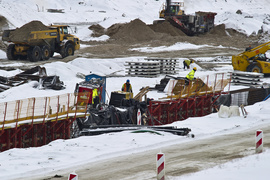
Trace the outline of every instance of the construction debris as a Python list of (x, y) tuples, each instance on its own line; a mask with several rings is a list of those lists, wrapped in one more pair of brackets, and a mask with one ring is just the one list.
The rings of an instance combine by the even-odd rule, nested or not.
[(37, 81), (40, 83), (40, 87), (47, 89), (49, 89), (60, 90), (65, 88), (63, 82), (59, 80), (59, 76), (47, 76), (46, 70), (44, 67), (36, 66), (36, 67), (29, 69), (12, 77), (6, 77), (0, 76), (0, 92), (2, 92), (11, 88), (14, 87), (21, 85), (28, 82), (29, 81)]
[[(175, 135), (183, 136), (187, 136), (191, 130), (192, 129), (186, 128), (178, 128), (174, 126), (151, 126), (131, 125), (114, 125), (112, 126), (107, 126), (91, 127), (83, 129), (80, 133), (81, 136), (87, 136), (98, 135), (106, 133), (118, 132), (125, 131), (132, 131), (132, 133), (141, 133), (148, 132), (158, 134), (160, 134), (159, 131), (171, 133)], [(192, 139), (193, 138), (195, 137), (194, 134), (191, 134)]]

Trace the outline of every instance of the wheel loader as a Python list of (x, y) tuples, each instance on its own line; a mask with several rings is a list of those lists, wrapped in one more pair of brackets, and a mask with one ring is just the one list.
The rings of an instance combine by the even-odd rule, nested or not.
[(265, 43), (254, 48), (247, 49), (243, 52), (237, 55), (232, 56), (232, 65), (234, 70), (250, 72), (255, 72), (259, 73), (270, 74), (270, 59), (267, 58), (265, 53), (270, 49), (270, 41), (266, 43)]
[(2, 39), (3, 41), (7, 41), (9, 44), (7, 48), (6, 55), (9, 60), (26, 59), (30, 60), (32, 62), (43, 60), (47, 60), (54, 55), (54, 52), (60, 53), (63, 59), (68, 56), (74, 55), (74, 51), (80, 49), (80, 42), (79, 38), (75, 36), (68, 33), (68, 25), (52, 25), (47, 27), (47, 29), (43, 30), (39, 30), (29, 31), (23, 36), (19, 36), (21, 32), (16, 29), (10, 30), (6, 30), (3, 32)]

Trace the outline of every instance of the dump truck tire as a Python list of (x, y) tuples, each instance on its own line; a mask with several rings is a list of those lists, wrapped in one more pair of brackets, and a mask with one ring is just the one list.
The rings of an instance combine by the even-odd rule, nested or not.
[(15, 44), (11, 44), (7, 47), (7, 51), (6, 54), (8, 59), (11, 60), (16, 60), (20, 57), (19, 56), (15, 54)]
[(41, 59), (44, 60), (48, 60), (51, 56), (51, 52), (49, 46), (46, 45), (42, 47), (41, 54)]
[(66, 47), (66, 52), (67, 56), (73, 56), (74, 54), (74, 46), (72, 44), (68, 44)]
[(64, 58), (68, 56), (74, 55), (74, 46), (72, 44), (68, 44), (63, 48), (62, 48), (60, 53), (62, 57), (63, 58)]
[(29, 47), (28, 54), (28, 59), (32, 62), (36, 62), (41, 60), (41, 50), (39, 46), (35, 46), (30, 48)]

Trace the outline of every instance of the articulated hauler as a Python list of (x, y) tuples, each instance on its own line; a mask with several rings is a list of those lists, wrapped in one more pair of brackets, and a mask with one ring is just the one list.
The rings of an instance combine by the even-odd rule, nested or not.
[(12, 36), (12, 34), (16, 33), (16, 29), (10, 30), (5, 30), (2, 36), (2, 40), (10, 43), (7, 48), (6, 54), (8, 59), (11, 60), (23, 59), (27, 59), (33, 62), (43, 60), (47, 60), (54, 55), (54, 52), (60, 53), (63, 59), (68, 56), (74, 55), (74, 51), (80, 49), (80, 42), (79, 38), (75, 36), (68, 33), (68, 25), (50, 25), (47, 30), (43, 30), (31, 31), (27, 32), (25, 36)]

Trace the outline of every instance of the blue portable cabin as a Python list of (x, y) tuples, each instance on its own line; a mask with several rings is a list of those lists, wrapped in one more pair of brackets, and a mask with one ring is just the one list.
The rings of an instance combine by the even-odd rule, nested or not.
[(87, 82), (91, 82), (91, 81), (95, 82), (99, 82), (99, 84), (102, 89), (101, 96), (101, 100), (99, 101), (105, 103), (106, 99), (106, 76), (102, 76), (95, 74), (90, 74), (85, 76), (85, 81)]

